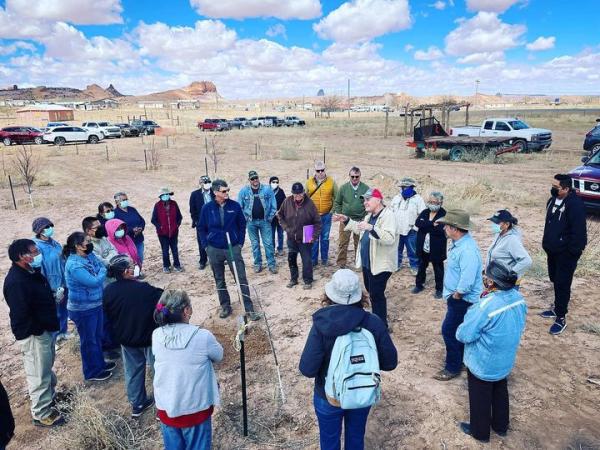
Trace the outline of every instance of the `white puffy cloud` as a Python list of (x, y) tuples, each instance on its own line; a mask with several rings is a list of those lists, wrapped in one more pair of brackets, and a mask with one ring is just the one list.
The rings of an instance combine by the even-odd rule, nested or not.
[(201, 15), (212, 18), (228, 18), (239, 19), (259, 17), (275, 17), (281, 19), (313, 19), (321, 16), (322, 12), (321, 5), (319, 0), (292, 0), (288, 1), (276, 0), (245, 0), (241, 1), (237, 0), (190, 0), (191, 6)]
[(120, 0), (6, 0), (6, 10), (25, 20), (40, 20), (49, 22), (60, 21), (81, 25), (124, 23), (121, 14), (123, 10)]
[(235, 31), (226, 27), (223, 22), (214, 20), (200, 20), (195, 23), (194, 28), (183, 26), (170, 27), (163, 23), (159, 22), (152, 24), (141, 23), (134, 31), (137, 36), (141, 54), (145, 56), (158, 57), (163, 59), (176, 58), (199, 58), (210, 57), (221, 51), (231, 48), (237, 39), (237, 35)]
[(19, 50), (25, 50), (33, 52), (36, 51), (36, 47), (32, 44), (27, 42), (21, 41), (17, 41), (10, 44), (4, 45), (0, 45), (0, 56), (4, 56), (13, 54)]
[(420, 50), (415, 51), (414, 56), (415, 60), (426, 61), (431, 61), (443, 58), (443, 53), (438, 47), (434, 46), (430, 46), (426, 51)]
[(466, 0), (467, 9), (471, 11), (481, 11), (490, 12), (501, 13), (505, 11), (515, 4), (524, 0)]
[(48, 33), (51, 28), (51, 24), (38, 20), (24, 20), (16, 14), (0, 7), (0, 38), (11, 39), (29, 39), (42, 37)]
[(285, 39), (287, 39), (286, 28), (283, 24), (279, 23), (268, 28), (265, 34), (270, 37), (282, 36)]
[(404, 47), (404, 51), (407, 52), (409, 52), (413, 50), (414, 48), (415, 47), (411, 44), (406, 44)]
[(457, 62), (461, 64), (482, 64), (491, 63), (504, 60), (504, 53), (500, 51), (496, 52), (489, 52), (473, 53), (466, 56), (458, 59)]
[(392, 70), (394, 63), (384, 60), (378, 53), (381, 47), (381, 45), (370, 42), (363, 42), (365, 43), (347, 45), (347, 44), (334, 43), (322, 52), (323, 63), (334, 65), (338, 69), (348, 72), (374, 72), (388, 70)]
[(544, 37), (540, 36), (533, 42), (526, 45), (527, 50), (534, 51), (541, 51), (550, 49), (554, 48), (556, 38), (553, 36), (548, 37)]
[(459, 26), (445, 37), (446, 53), (455, 56), (461, 56), (484, 52), (489, 53), (503, 51), (520, 45), (520, 39), (527, 29), (524, 25), (513, 25), (502, 22), (496, 13), (486, 12), (480, 12), (469, 20), (461, 19), (459, 22)]
[(345, 43), (351, 43), (369, 40), (375, 37), (409, 28), (412, 23), (408, 1), (404, 0), (353, 0), (343, 4), (313, 26), (314, 31), (322, 38)]
[(251, 40), (247, 39), (238, 41), (232, 53), (234, 60), (240, 65), (248, 68), (257, 72), (286, 72), (307, 70), (317, 62), (317, 55), (310, 50), (298, 47), (285, 47), (275, 42), (264, 39), (257, 40)]
[(445, 9), (447, 5), (446, 5), (445, 1), (439, 0), (434, 3), (429, 5), (429, 6), (434, 8), (438, 10), (443, 10)]

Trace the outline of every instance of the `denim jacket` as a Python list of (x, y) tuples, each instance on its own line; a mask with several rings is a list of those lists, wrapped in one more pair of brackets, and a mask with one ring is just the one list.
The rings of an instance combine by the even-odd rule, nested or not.
[(521, 294), (515, 288), (505, 291), (493, 291), (474, 304), (468, 309), (463, 322), (458, 328), (456, 334), (456, 339), (465, 344), (464, 353), (464, 363), (473, 374), (478, 378), (485, 381), (498, 381), (507, 377), (513, 368), (520, 339), (525, 327), (527, 308), (525, 301)]
[(65, 287), (65, 279), (64, 275), (65, 269), (65, 261), (62, 255), (62, 247), (57, 241), (50, 239), (47, 241), (35, 238), (34, 241), (43, 257), (41, 269), (42, 273), (47, 279), (51, 289), (54, 293), (60, 286)]
[(68, 298), (67, 309), (71, 311), (86, 311), (101, 306), (103, 297), (103, 284), (106, 277), (107, 271), (102, 262), (92, 253), (84, 257), (76, 254), (72, 254), (68, 257), (65, 268), (65, 277), (69, 293)]
[[(259, 186), (258, 195), (263, 207), (265, 220), (271, 222), (277, 211), (276, 200), (273, 190), (268, 186), (261, 184)], [(245, 185), (240, 191), (238, 195), (238, 202), (242, 208), (244, 216), (247, 221), (251, 221), (252, 217), (252, 211), (254, 199), (254, 195), (250, 185)]]
[(477, 303), (483, 289), (482, 270), (482, 261), (477, 244), (468, 232), (461, 238), (453, 243), (448, 253), (448, 258), (444, 276), (443, 289), (443, 297), (446, 298), (456, 292), (462, 293), (462, 299), (471, 303)]

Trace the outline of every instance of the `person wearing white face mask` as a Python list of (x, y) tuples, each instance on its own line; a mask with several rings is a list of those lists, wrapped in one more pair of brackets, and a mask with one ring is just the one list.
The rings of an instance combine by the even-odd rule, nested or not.
[(65, 260), (62, 255), (62, 246), (57, 241), (53, 239), (54, 231), (54, 225), (48, 218), (42, 217), (37, 217), (32, 224), (32, 230), (35, 234), (34, 241), (43, 257), (41, 268), (42, 273), (46, 278), (55, 297), (57, 315), (60, 326), (59, 332), (55, 335), (57, 341), (73, 337), (68, 331), (68, 320), (67, 301), (65, 293), (65, 287), (66, 285), (64, 275)]
[[(273, 235), (273, 245), (276, 246), (276, 256), (283, 256), (283, 245), (284, 231), (282, 227), (279, 223), (278, 217), (276, 215), (271, 222)], [(278, 212), (286, 197), (284, 190), (280, 187), (279, 178), (275, 176), (271, 176), (269, 182), (271, 188), (275, 194), (276, 206)], [(275, 240), (276, 235), (277, 233), (277, 241)]]
[(171, 265), (169, 253), (170, 248), (173, 258), (173, 270), (178, 273), (183, 271), (179, 260), (178, 243), (178, 231), (182, 221), (182, 215), (177, 203), (170, 198), (175, 194), (167, 187), (160, 188), (159, 196), (160, 200), (154, 205), (151, 222), (156, 228), (162, 252), (163, 268), (163, 272), (167, 273), (171, 273)]
[(34, 425), (38, 426), (49, 427), (61, 424), (65, 421), (58, 412), (52, 407), (57, 381), (52, 369), (55, 357), (55, 351), (53, 335), (59, 328), (53, 293), (47, 280), (40, 271), (43, 258), (34, 241), (27, 239), (19, 239), (12, 242), (8, 249), (8, 254), (12, 265), (4, 281), (3, 294), (10, 311), (10, 327), (22, 353)]
[(494, 234), (494, 238), (491, 245), (488, 250), (486, 260), (486, 268), (493, 261), (494, 261), (515, 272), (518, 277), (516, 284), (517, 290), (525, 273), (532, 264), (532, 259), (524, 247), (522, 241), (522, 234), (519, 228), (517, 227), (518, 221), (508, 210), (499, 210), (491, 217), (487, 219), (491, 222), (491, 229)]
[(192, 222), (192, 228), (196, 228), (196, 234), (199, 250), (199, 270), (203, 270), (206, 268), (208, 261), (208, 257), (204, 248), (202, 247), (198, 225), (200, 218), (201, 211), (204, 205), (214, 200), (215, 195), (211, 189), (212, 183), (210, 177), (206, 176), (200, 177), (199, 183), (201, 187), (190, 194), (189, 204), (190, 214)]

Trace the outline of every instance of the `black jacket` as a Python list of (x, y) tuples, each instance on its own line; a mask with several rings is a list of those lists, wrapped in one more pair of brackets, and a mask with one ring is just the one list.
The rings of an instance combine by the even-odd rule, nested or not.
[(389, 372), (397, 367), (397, 351), (385, 326), (379, 317), (366, 311), (359, 307), (350, 305), (333, 305), (321, 309), (313, 314), (313, 324), (310, 331), (300, 360), (299, 369), (304, 376), (315, 379), (315, 392), (322, 397), (326, 398), (324, 387), (330, 359), (334, 344), (337, 337), (346, 334), (360, 325), (372, 333), (377, 346), (380, 369)]
[[(202, 188), (192, 192), (190, 196), (189, 202), (190, 214), (192, 222), (192, 228), (195, 228), (198, 223), (200, 219), (200, 215), (202, 208), (205, 205), (203, 192)], [(214, 201), (215, 195), (211, 188), (210, 193), (211, 199)]]
[[(276, 195), (275, 193), (276, 207), (276, 208), (278, 212), (280, 208), (286, 198), (286, 196), (282, 188), (278, 188)], [(276, 226), (279, 225), (279, 221), (277, 215), (275, 215), (272, 221), (272, 224)]]
[(447, 256), (447, 238), (444, 232), (443, 224), (434, 225), (435, 221), (446, 215), (446, 211), (443, 207), (439, 209), (434, 217), (433, 222), (429, 218), (430, 210), (427, 208), (420, 213), (415, 222), (415, 224), (418, 228), (416, 246), (417, 255), (422, 258), (425, 237), (428, 232), (430, 236), (430, 261), (435, 262), (440, 262), (446, 260)]
[(551, 198), (547, 203), (547, 208), (542, 246), (546, 253), (563, 253), (567, 252), (574, 257), (579, 258), (587, 243), (586, 214), (584, 205), (581, 199), (572, 190), (553, 214), (553, 210), (556, 198)]
[(9, 399), (7, 393), (0, 382), (0, 446), (4, 447), (8, 444), (14, 434), (15, 423), (10, 406)]
[(59, 324), (56, 311), (56, 303), (50, 285), (38, 268), (31, 273), (13, 263), (4, 281), (3, 294), (9, 308), (9, 312), (11, 328), (16, 340), (21, 340), (33, 335), (38, 336), (46, 331), (50, 332), (59, 331)]
[(141, 281), (121, 279), (107, 285), (104, 291), (103, 308), (113, 330), (115, 339), (119, 344), (130, 347), (150, 347), (152, 333), (157, 326), (153, 318), (155, 307), (162, 294), (163, 290)]

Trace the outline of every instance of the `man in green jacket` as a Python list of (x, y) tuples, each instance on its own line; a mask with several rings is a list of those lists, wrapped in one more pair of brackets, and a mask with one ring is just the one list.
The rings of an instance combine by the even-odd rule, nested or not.
[[(361, 198), (368, 190), (370, 187), (361, 181), (361, 170), (357, 167), (352, 167), (349, 172), (349, 181), (341, 186), (335, 198), (333, 212), (338, 214), (342, 214), (358, 222), (362, 221), (366, 214)], [(344, 225), (340, 222), (339, 237), (339, 243), (337, 257), (337, 263), (340, 268), (345, 268), (347, 263), (347, 249), (352, 231), (344, 231)], [(354, 249), (356, 254), (359, 238), (356, 233), (353, 237)]]

